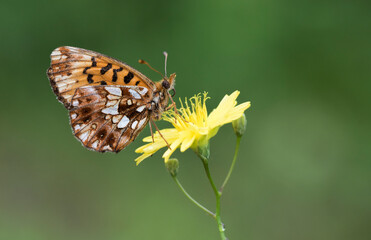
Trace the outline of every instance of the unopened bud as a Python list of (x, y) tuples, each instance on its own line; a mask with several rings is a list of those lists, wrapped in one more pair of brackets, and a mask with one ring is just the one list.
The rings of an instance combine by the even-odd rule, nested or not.
[(201, 161), (208, 162), (210, 155), (209, 138), (208, 140), (207, 136), (203, 136), (205, 137), (200, 138), (198, 142), (196, 152), (198, 156), (203, 160)]
[(244, 112), (240, 118), (233, 121), (232, 124), (235, 134), (239, 137), (241, 137), (244, 133), (246, 129), (247, 121)]
[(176, 158), (172, 158), (168, 160), (165, 163), (165, 165), (167, 169), (171, 175), (172, 177), (176, 177), (178, 172), (179, 166), (179, 162)]

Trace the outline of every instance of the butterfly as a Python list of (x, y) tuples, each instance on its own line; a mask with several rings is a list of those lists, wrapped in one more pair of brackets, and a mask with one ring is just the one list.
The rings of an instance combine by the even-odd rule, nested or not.
[[(96, 52), (74, 47), (65, 46), (54, 49), (51, 54), (51, 65), (47, 73), (52, 88), (59, 101), (68, 109), (71, 127), (74, 135), (86, 148), (101, 152), (119, 152), (132, 142), (148, 123), (160, 119), (163, 112), (167, 109), (169, 100), (175, 91), (174, 87), (176, 74), (174, 73), (158, 82), (154, 82), (135, 69), (120, 61)], [(165, 55), (165, 76), (166, 74), (166, 63), (167, 55)], [(153, 69), (149, 64), (144, 61), (139, 62), (146, 64)]]

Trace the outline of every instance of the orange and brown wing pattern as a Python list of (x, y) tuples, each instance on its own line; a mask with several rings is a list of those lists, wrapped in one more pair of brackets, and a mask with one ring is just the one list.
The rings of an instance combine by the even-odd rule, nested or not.
[(119, 152), (135, 139), (140, 132), (146, 125), (150, 118), (147, 106), (149, 94), (148, 89), (144, 87), (132, 86), (87, 86), (76, 89), (74, 96), (71, 99), (70, 114), (70, 121), (74, 134), (81, 143), (89, 149), (101, 152), (109, 151), (114, 152)]
[(133, 68), (124, 63), (99, 53), (92, 51), (74, 47), (69, 47), (68, 46), (56, 48), (51, 55), (51, 65), (47, 72), (52, 87), (59, 100), (68, 108), (70, 106), (72, 98), (78, 88), (86, 86), (109, 85), (136, 86), (144, 87), (151, 91), (154, 89), (154, 83), (145, 76)]

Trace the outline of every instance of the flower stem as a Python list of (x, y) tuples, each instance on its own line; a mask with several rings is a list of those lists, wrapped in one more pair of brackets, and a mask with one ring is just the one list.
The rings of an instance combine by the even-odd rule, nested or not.
[(229, 179), (234, 168), (239, 150), (240, 144), (241, 136), (237, 136), (236, 143), (235, 151), (233, 160), (231, 166), (227, 175), (219, 191), (221, 195), (223, 191), (223, 190)]
[(190, 201), (196, 205), (196, 206), (200, 208), (208, 214), (215, 219), (216, 219), (216, 215), (212, 212), (203, 206), (190, 196), (180, 183), (177, 177), (176, 176), (172, 176), (173, 179), (177, 185)]
[(202, 163), (203, 161), (204, 168), (208, 179), (211, 185), (215, 195), (216, 199), (216, 219), (218, 226), (218, 227), (220, 234), (222, 240), (227, 240), (227, 239), (224, 232), (225, 231), (224, 226), (224, 225), (221, 220), (220, 211), (220, 204), (221, 192), (218, 191), (214, 183), (209, 170), (208, 161), (203, 160)]

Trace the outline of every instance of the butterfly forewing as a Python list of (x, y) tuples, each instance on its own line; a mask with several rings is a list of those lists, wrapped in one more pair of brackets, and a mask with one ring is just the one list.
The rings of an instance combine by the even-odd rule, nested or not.
[(155, 84), (145, 76), (130, 66), (117, 60), (95, 52), (83, 49), (72, 47), (59, 47), (52, 52), (51, 57), (51, 67), (49, 68), (47, 73), (54, 91), (58, 98), (66, 107), (70, 106), (72, 97), (77, 89), (84, 86), (111, 85), (134, 86), (139, 86), (147, 88), (149, 90), (153, 90)]
[(107, 151), (118, 152), (132, 142), (147, 123), (149, 119), (147, 104), (149, 93), (147, 88), (134, 86), (85, 86), (77, 89), (71, 100), (70, 114), (70, 121), (74, 134), (82, 143), (87, 148), (102, 152)]

